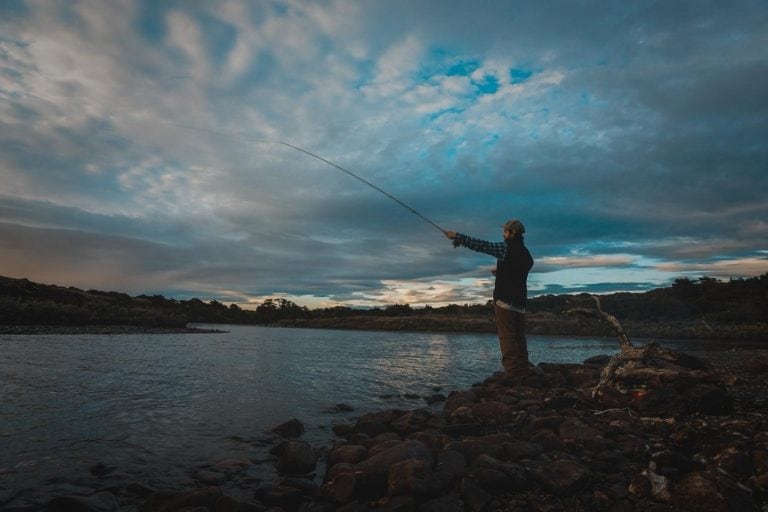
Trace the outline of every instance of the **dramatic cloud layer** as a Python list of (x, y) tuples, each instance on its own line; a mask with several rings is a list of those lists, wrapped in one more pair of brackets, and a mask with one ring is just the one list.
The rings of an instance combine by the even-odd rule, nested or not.
[(159, 2), (150, 1), (10, 1), (0, 4), (0, 274), (65, 285), (247, 303), (278, 294), (306, 305), (485, 302), (492, 284), (490, 258), (451, 246), (438, 230), (379, 193), (326, 164), (274, 141), (294, 143), (357, 173), (407, 203), (444, 228), (500, 241), (500, 223), (518, 217), (528, 226), (526, 242), (537, 260), (530, 282), (531, 293), (642, 290), (685, 276), (741, 277), (768, 273), (768, 53), (768, 7), (763, 0), (726, 2), (484, 2), (381, 1)]

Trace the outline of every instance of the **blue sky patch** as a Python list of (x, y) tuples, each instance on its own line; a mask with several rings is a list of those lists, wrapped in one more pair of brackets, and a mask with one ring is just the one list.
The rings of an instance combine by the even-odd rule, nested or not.
[(473, 81), (479, 95), (492, 94), (496, 93), (499, 88), (499, 79), (492, 75), (485, 75), (481, 81)]
[(533, 70), (522, 68), (511, 68), (510, 71), (510, 78), (512, 84), (520, 84), (528, 81), (533, 74)]

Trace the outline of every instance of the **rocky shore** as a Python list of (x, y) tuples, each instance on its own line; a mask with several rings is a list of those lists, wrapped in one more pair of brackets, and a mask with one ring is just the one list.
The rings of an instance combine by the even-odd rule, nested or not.
[(259, 462), (245, 458), (224, 460), (205, 468), (190, 468), (190, 483), (180, 488), (156, 488), (144, 482), (119, 477), (115, 468), (94, 466), (94, 488), (59, 496), (40, 503), (21, 493), (5, 497), (0, 509), (17, 512), (31, 510), (101, 512), (127, 510), (142, 512), (203, 511), (227, 512), (397, 511), (612, 511), (762, 511), (768, 508), (768, 353), (762, 351), (731, 365), (676, 374), (675, 378), (649, 372), (646, 381), (624, 382), (624, 388), (592, 395), (608, 357), (593, 358), (582, 364), (541, 364), (525, 379), (510, 379), (499, 373), (465, 390), (424, 397), (424, 408), (410, 410), (390, 409), (369, 412), (332, 426), (335, 438), (328, 447), (302, 441), (303, 424), (295, 419), (276, 427), (260, 443), (267, 443), (276, 477), (258, 479), (251, 470)]

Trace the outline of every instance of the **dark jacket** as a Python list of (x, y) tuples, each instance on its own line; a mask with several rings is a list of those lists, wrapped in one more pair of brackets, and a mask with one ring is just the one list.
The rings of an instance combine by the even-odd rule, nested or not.
[(497, 260), (496, 278), (493, 296), (494, 300), (500, 300), (518, 309), (525, 309), (527, 294), (527, 277), (533, 265), (533, 258), (520, 237), (506, 240), (507, 249), (503, 259)]

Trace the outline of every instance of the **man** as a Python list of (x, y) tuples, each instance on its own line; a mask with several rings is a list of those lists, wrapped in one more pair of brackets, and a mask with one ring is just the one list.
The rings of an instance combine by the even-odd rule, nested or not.
[(533, 259), (523, 242), (524, 226), (520, 220), (511, 220), (502, 225), (504, 242), (495, 243), (481, 240), (451, 231), (444, 231), (447, 238), (453, 240), (454, 246), (463, 246), (475, 251), (497, 257), (497, 266), (493, 273), (496, 277), (493, 295), (495, 315), (502, 357), (502, 365), (508, 376), (521, 377), (528, 373), (528, 353), (525, 332), (525, 308), (527, 296), (527, 276), (533, 265)]

